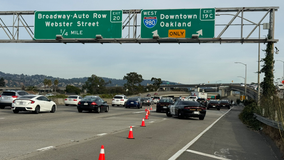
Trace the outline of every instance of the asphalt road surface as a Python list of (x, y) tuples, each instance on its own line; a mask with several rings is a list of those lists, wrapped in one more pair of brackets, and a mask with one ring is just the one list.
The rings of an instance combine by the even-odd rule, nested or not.
[[(15, 115), (9, 108), (0, 110), (0, 160), (89, 160), (98, 159), (100, 153), (101, 145), (104, 145), (106, 160), (154, 160), (177, 159), (183, 160), (188, 159), (200, 160), (227, 159), (261, 159), (270, 160), (278, 158), (271, 147), (259, 133), (249, 129), (238, 120), (237, 116), (242, 108), (237, 106), (230, 110), (226, 109), (216, 110), (208, 110), (204, 120), (199, 120), (196, 118), (185, 119), (171, 118), (167, 117), (165, 113), (156, 113), (154, 105), (148, 120), (145, 120), (146, 127), (140, 127), (142, 120), (145, 116), (145, 107), (142, 109), (126, 109), (123, 107), (110, 107), (109, 113), (87, 113), (89, 112), (78, 113), (75, 106), (58, 106), (57, 113), (46, 113), (34, 114), (27, 112), (21, 112)], [(127, 139), (129, 132), (129, 126), (133, 126), (133, 133), (134, 139)]]

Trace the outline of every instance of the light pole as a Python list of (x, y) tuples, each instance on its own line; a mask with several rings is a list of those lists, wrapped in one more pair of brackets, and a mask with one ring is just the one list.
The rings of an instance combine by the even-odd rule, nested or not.
[(283, 63), (283, 75), (282, 80), (284, 80), (284, 61), (281, 60), (277, 60), (275, 61), (279, 61)]
[(239, 76), (237, 76), (244, 79), (244, 84), (245, 82), (245, 77)]
[(234, 62), (237, 64), (241, 64), (245, 66), (245, 99), (247, 99), (247, 93), (246, 95), (247, 87), (246, 83), (247, 79), (247, 64), (240, 62)]

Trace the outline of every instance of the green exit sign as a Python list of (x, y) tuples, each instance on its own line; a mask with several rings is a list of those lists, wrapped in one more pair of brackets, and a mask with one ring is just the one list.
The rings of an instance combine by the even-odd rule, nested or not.
[(64, 38), (96, 38), (96, 35), (100, 35), (104, 38), (121, 38), (122, 34), (122, 14), (123, 14), (122, 10), (107, 10), (103, 11), (36, 11), (35, 16), (34, 39), (56, 39), (56, 35), (60, 35)]
[(193, 35), (202, 38), (213, 38), (215, 31), (215, 8), (204, 8), (200, 9), (170, 9), (162, 10), (164, 9), (158, 10), (160, 9), (154, 10), (142, 10), (141, 15), (141, 38), (153, 38), (153, 36), (158, 36), (161, 38), (192, 38)]

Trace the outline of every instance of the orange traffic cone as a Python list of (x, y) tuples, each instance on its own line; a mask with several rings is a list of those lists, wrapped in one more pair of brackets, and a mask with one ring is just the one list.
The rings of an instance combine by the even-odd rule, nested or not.
[(152, 104), (150, 109), (151, 111), (152, 109)]
[(146, 112), (146, 114), (145, 119), (148, 120), (148, 112)]
[(149, 116), (150, 114), (150, 110), (148, 108), (147, 112)]
[(104, 146), (102, 144), (101, 148), (100, 155), (98, 160), (105, 160)]
[(147, 112), (147, 108), (145, 108), (145, 112)]
[(146, 127), (145, 124), (144, 118), (143, 117), (141, 127)]
[(130, 129), (129, 134), (127, 139), (134, 139), (132, 130), (132, 126), (130, 126)]

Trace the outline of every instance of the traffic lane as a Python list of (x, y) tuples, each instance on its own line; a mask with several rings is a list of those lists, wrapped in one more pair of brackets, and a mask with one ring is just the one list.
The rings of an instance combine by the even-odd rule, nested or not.
[(272, 150), (270, 144), (268, 144), (264, 137), (258, 132), (254, 131), (250, 129), (239, 120), (238, 116), (243, 108), (239, 106), (235, 106), (232, 110), (221, 119), (208, 131), (179, 157), (178, 160), (188, 160), (189, 158), (197, 160), (210, 160), (219, 158), (237, 160), (249, 159), (262, 160), (272, 160), (280, 159), (282, 158), (277, 156)]
[[(2, 119), (0, 119), (1, 128), (0, 132), (1, 136), (0, 143), (3, 145), (0, 145), (1, 158), (2, 159), (6, 158), (9, 159), (16, 156), (36, 151), (36, 150), (51, 145), (49, 144), (58, 145), (65, 144), (95, 136), (97, 134), (101, 134), (102, 131), (108, 132), (114, 132), (125, 128), (124, 124), (133, 125), (133, 123), (129, 124), (127, 123), (133, 121), (129, 115), (133, 115), (133, 117), (139, 114), (144, 115), (145, 111), (143, 110), (119, 108), (112, 108), (109, 113), (90, 113), (86, 112), (82, 113), (77, 112), (76, 106), (58, 106), (57, 112), (53, 113), (44, 113), (34, 114), (30, 112), (20, 112), (19, 114), (15, 114), (10, 110), (4, 110), (1, 114)], [(108, 118), (111, 123), (103, 125), (105, 123), (96, 119), (102, 117), (107, 120)], [(116, 122), (116, 117), (125, 117), (123, 116), (129, 117), (129, 119), (121, 120)], [(98, 130), (97, 128), (104, 128), (105, 125), (109, 126), (106, 131), (103, 129)]]
[[(63, 146), (57, 146), (54, 148), (49, 150), (28, 155), (25, 159), (33, 160), (42, 159), (40, 160), (51, 159), (55, 160), (80, 159), (91, 159), (98, 158), (101, 145), (104, 145), (106, 157), (108, 159), (138, 160), (151, 159), (162, 159), (160, 160), (168, 159), (189, 141), (190, 141), (206, 128), (213, 122), (220, 117), (224, 113), (217, 111), (212, 111), (206, 116), (205, 120), (199, 120), (195, 118), (189, 119), (167, 118), (165, 113), (161, 113), (151, 112), (149, 120), (145, 121), (147, 127), (139, 127), (141, 123), (133, 128), (133, 135), (135, 139), (127, 139), (129, 132), (129, 126), (126, 125), (124, 130), (120, 132), (114, 132), (98, 137), (93, 137), (93, 138)], [(136, 121), (140, 121), (138, 117)], [(156, 119), (160, 119), (160, 121), (156, 121)]]
[[(141, 124), (142, 119), (145, 115), (145, 111), (140, 109), (112, 108), (109, 113), (87, 113), (89, 112), (78, 113), (76, 107), (64, 106), (59, 106), (57, 113), (46, 113), (34, 114), (30, 112), (26, 112), (15, 114), (10, 110), (4, 111), (5, 119), (0, 119), (1, 125), (0, 135), (1, 134), (0, 144), (1, 159), (10, 159), (14, 157), (18, 157), (25, 154), (30, 153), (49, 146), (58, 146), (75, 142), (77, 142), (97, 136), (106, 133), (114, 133), (127, 128), (127, 126)], [(136, 120), (138, 116), (142, 118), (140, 120)]]

